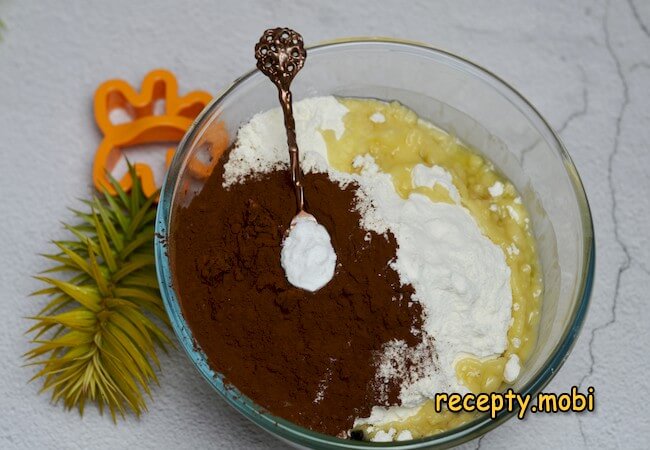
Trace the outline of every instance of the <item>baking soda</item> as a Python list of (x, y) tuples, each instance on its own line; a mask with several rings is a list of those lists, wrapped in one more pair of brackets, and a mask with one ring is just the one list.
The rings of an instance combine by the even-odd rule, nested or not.
[(281, 253), (281, 264), (288, 280), (294, 286), (314, 292), (322, 287), (330, 281), (334, 274), (336, 263), (336, 255), (333, 249), (329, 235), (326, 229), (311, 218), (298, 218), (283, 242)]

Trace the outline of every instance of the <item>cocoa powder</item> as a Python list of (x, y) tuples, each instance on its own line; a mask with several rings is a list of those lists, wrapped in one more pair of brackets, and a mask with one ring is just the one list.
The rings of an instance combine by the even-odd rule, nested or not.
[(295, 288), (286, 279), (280, 263), (281, 241), (295, 212), (294, 191), (287, 171), (279, 171), (249, 179), (226, 189), (222, 185), (225, 154), (203, 188), (188, 204), (176, 210), (169, 242), (175, 284), (184, 316), (198, 345), (206, 355), (211, 368), (223, 375), (225, 380), (269, 412), (315, 431), (340, 436), (347, 435), (356, 417), (367, 417), (373, 405), (398, 405), (399, 380), (379, 386), (375, 378), (379, 355), (383, 345), (392, 340), (404, 340), (410, 348), (421, 340), (410, 331), (421, 328), (422, 312), (419, 303), (411, 301), (412, 287), (400, 285), (398, 274), (388, 266), (396, 254), (396, 241), (392, 235), (380, 235), (359, 228), (360, 215), (355, 209), (355, 186), (341, 187), (323, 174), (305, 175), (306, 209), (329, 231), (337, 258), (335, 276), (326, 286), (314, 293)]

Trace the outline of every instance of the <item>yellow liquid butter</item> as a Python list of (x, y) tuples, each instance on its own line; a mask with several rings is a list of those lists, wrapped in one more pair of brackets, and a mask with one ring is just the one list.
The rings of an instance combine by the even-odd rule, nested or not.
[[(417, 114), (397, 102), (388, 103), (367, 99), (339, 99), (350, 110), (344, 117), (345, 131), (338, 141), (331, 130), (323, 131), (330, 164), (339, 171), (354, 172), (353, 161), (357, 156), (369, 154), (373, 157), (380, 170), (391, 175), (397, 193), (405, 199), (413, 192), (426, 195), (434, 202), (452, 202), (446, 189), (436, 183), (433, 188), (412, 186), (411, 171), (418, 164), (437, 165), (449, 172), (460, 195), (462, 205), (469, 210), (484, 235), (501, 248), (511, 271), (512, 307), (512, 324), (509, 329), (507, 350), (500, 357), (484, 360), (468, 357), (457, 362), (455, 369), (459, 380), (472, 392), (495, 392), (503, 388), (505, 363), (515, 353), (523, 364), (534, 348), (537, 334), (542, 288), (541, 274), (527, 211), (513, 185), (496, 171), (491, 163), (447, 133), (418, 118)], [(374, 427), (371, 436), (380, 429), (410, 430), (413, 438), (428, 436), (451, 429), (477, 416), (467, 413), (436, 412), (430, 400), (413, 416), (405, 420)], [(490, 188), (501, 182), (500, 195), (490, 195)]]

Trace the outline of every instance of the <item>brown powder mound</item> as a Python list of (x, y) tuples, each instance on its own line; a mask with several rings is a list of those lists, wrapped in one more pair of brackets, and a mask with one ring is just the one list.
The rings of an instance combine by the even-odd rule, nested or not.
[(271, 413), (313, 430), (333, 435), (343, 435), (351, 428), (356, 417), (367, 417), (373, 405), (398, 404), (399, 386), (397, 382), (382, 386), (375, 382), (376, 365), (382, 345), (393, 339), (405, 340), (411, 348), (421, 340), (410, 332), (421, 327), (421, 306), (411, 302), (412, 288), (400, 286), (397, 273), (387, 265), (397, 254), (394, 236), (385, 237), (359, 228), (360, 214), (354, 210), (356, 189), (353, 185), (343, 189), (323, 174), (310, 174), (305, 177), (307, 208), (330, 233), (337, 260), (337, 268), (333, 280), (314, 294), (288, 284), (280, 263), (281, 241), (294, 213), (294, 195), (287, 171), (273, 172), (224, 189), (222, 185), (223, 159), (200, 193), (187, 206), (177, 211), (170, 239), (170, 250), (176, 285), (184, 315), (198, 344), (205, 353), (212, 368), (224, 375), (225, 380)]

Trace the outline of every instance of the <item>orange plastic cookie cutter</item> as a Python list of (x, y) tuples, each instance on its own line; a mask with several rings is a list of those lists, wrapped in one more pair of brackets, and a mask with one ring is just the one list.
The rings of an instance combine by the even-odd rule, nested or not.
[[(97, 89), (94, 99), (94, 112), (96, 122), (104, 137), (97, 150), (93, 166), (93, 182), (97, 189), (104, 189), (113, 195), (117, 194), (109, 183), (108, 174), (112, 171), (123, 155), (122, 150), (137, 145), (155, 143), (179, 142), (196, 117), (211, 100), (211, 95), (202, 91), (193, 91), (179, 98), (177, 80), (171, 72), (160, 69), (150, 72), (144, 77), (140, 94), (124, 80), (110, 80), (104, 83)], [(157, 192), (157, 188), (151, 167), (144, 163), (136, 162), (133, 167), (141, 180), (144, 193), (149, 197)], [(209, 146), (209, 153), (220, 154), (228, 143), (228, 135), (223, 123), (213, 124), (212, 139), (213, 145)], [(194, 160), (190, 165), (190, 169), (195, 176), (203, 178), (210, 174), (218, 158), (214, 157), (207, 164)], [(116, 124), (111, 118), (111, 112), (122, 109), (128, 120)], [(127, 172), (119, 181), (122, 188), (126, 191), (132, 187), (132, 180)], [(176, 148), (169, 148), (166, 155), (166, 164), (168, 167)], [(158, 107), (164, 100), (164, 109)]]

